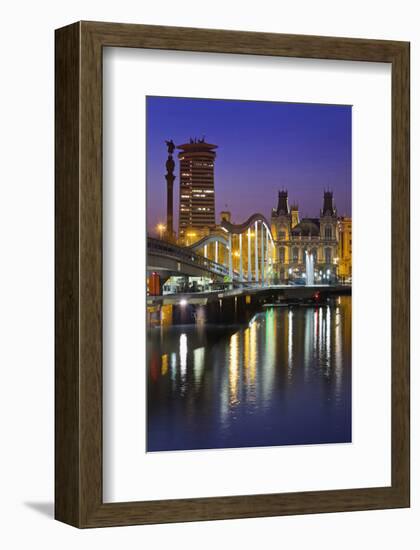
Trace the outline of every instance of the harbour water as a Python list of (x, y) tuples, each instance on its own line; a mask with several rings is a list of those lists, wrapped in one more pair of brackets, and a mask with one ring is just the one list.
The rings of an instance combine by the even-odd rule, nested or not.
[(179, 325), (156, 327), (148, 330), (147, 382), (147, 452), (159, 451), (333, 443), (351, 442), (351, 296), (338, 296), (321, 305), (300, 305), (263, 308), (248, 324), (227, 326), (219, 325)]

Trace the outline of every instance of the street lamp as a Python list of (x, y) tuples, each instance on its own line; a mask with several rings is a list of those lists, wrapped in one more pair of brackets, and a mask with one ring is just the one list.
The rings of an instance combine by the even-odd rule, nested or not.
[(162, 240), (163, 239), (163, 235), (166, 228), (166, 226), (161, 223), (160, 222), (157, 226), (157, 230), (159, 234), (159, 238)]

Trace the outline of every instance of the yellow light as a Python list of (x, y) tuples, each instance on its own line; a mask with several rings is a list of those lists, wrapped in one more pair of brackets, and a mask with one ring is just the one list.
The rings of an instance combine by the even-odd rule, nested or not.
[(161, 373), (164, 377), (168, 371), (168, 356), (167, 354), (163, 354), (161, 358)]
[(240, 255), (239, 251), (235, 251), (234, 254), (235, 257), (239, 258), (240, 256)]

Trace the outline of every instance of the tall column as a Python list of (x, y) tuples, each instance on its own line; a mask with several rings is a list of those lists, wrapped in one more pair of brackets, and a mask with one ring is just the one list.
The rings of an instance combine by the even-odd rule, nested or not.
[(258, 223), (256, 220), (255, 225), (255, 281), (257, 284), (259, 280), (259, 276), (258, 269), (259, 269), (258, 264)]
[(232, 254), (232, 236), (229, 232), (229, 276), (232, 281), (233, 279), (233, 273)]
[(240, 281), (242, 282), (243, 278), (243, 267), (242, 248), (242, 234), (243, 233), (239, 234), (239, 255), (240, 255), (239, 260), (240, 264), (239, 262)]
[(251, 229), (249, 226), (248, 231), (248, 282), (251, 282), (252, 278), (252, 264), (251, 245)]
[(264, 263), (265, 259), (264, 240), (264, 225), (265, 224), (261, 223), (261, 237), (260, 235), (261, 243), (261, 285), (264, 286), (265, 282), (265, 267)]
[(215, 241), (215, 262), (218, 263), (218, 241)]
[(167, 172), (165, 177), (167, 184), (167, 209), (166, 232), (166, 238), (170, 241), (174, 239), (173, 224), (173, 185), (175, 178), (174, 172), (175, 164), (172, 156), (175, 148), (175, 146), (172, 140), (166, 141), (168, 156), (166, 163), (166, 168)]

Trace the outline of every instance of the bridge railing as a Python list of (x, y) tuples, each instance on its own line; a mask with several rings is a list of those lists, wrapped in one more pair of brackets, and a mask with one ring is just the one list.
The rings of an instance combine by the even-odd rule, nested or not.
[[(223, 276), (229, 275), (229, 269), (225, 266), (203, 256), (191, 251), (190, 249), (173, 244), (163, 240), (147, 237), (147, 247), (149, 252), (173, 259), (177, 261), (182, 261)], [(234, 277), (238, 276), (235, 272)]]

